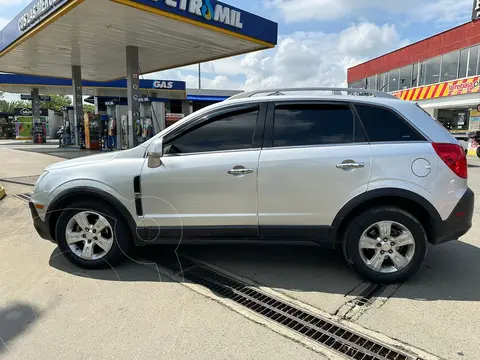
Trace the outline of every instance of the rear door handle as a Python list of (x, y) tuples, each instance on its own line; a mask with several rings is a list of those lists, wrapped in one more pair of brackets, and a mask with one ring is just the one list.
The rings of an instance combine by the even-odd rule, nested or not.
[(339, 169), (349, 169), (364, 168), (365, 166), (365, 164), (363, 163), (341, 163), (336, 165), (336, 167)]

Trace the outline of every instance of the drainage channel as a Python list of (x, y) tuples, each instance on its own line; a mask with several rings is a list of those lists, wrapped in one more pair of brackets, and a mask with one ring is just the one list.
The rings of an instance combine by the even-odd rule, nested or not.
[(28, 203), (30, 201), (31, 197), (31, 193), (26, 193), (22, 194), (17, 194), (12, 196), (20, 200)]
[(355, 305), (361, 307), (368, 306), (370, 305), (376, 300), (377, 296), (381, 295), (381, 294), (385, 288), (385, 285), (375, 284), (371, 284), (364, 290), (360, 296), (355, 299)]
[(34, 186), (39, 176), (40, 175), (33, 175), (31, 176), (14, 177), (10, 178), (2, 178), (1, 177), (0, 182), (4, 182), (13, 184), (29, 186)]
[(181, 275), (187, 280), (206, 287), (216, 294), (229, 299), (279, 324), (297, 332), (320, 344), (338, 352), (347, 358), (357, 360), (422, 360), (394, 348), (383, 344), (325, 318), (319, 316), (262, 292), (226, 275), (199, 264), (192, 260), (181, 257), (180, 262), (176, 259), (158, 259), (156, 264), (176, 274)]

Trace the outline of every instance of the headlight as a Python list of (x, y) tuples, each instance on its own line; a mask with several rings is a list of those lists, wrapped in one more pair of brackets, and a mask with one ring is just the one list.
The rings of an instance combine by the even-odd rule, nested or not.
[(34, 186), (34, 191), (37, 186), (49, 173), (48, 171), (43, 171), (43, 172), (37, 180)]

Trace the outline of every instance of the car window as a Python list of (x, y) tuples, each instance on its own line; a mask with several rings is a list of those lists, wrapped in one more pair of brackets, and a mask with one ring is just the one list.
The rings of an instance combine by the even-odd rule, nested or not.
[[(349, 106), (344, 104), (283, 104), (276, 106), (275, 110), (273, 144), (274, 147), (337, 144), (350, 143), (354, 142), (354, 136), (355, 118)], [(360, 132), (358, 138), (361, 142), (362, 136)]]
[(247, 149), (251, 148), (255, 131), (258, 116), (259, 108), (250, 108), (227, 113), (204, 122), (168, 142), (165, 147), (165, 154), (183, 154)]
[(392, 111), (384, 108), (374, 106), (362, 105), (354, 105), (364, 126), (367, 135), (370, 142), (388, 142), (411, 141), (415, 141), (424, 140), (422, 136), (409, 125), (402, 118)]

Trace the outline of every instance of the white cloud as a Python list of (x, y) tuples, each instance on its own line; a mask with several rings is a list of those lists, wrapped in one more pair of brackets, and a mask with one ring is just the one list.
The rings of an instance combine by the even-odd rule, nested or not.
[(246, 89), (263, 87), (292, 86), (346, 86), (346, 69), (369, 58), (375, 57), (400, 46), (404, 43), (400, 38), (393, 25), (378, 26), (371, 23), (362, 23), (348, 28), (337, 34), (327, 34), (319, 32), (298, 32), (281, 39), (277, 49), (267, 52), (248, 54), (241, 65), (246, 71), (247, 76)]
[[(185, 81), (187, 88), (193, 89), (198, 88), (198, 67), (192, 67), (187, 67), (152, 73), (144, 75), (144, 78), (149, 79), (160, 79), (180, 81)], [(202, 75), (201, 79), (202, 83), (202, 88), (209, 89), (222, 89), (226, 90), (233, 89), (243, 89), (245, 83), (233, 80), (224, 75), (218, 75), (206, 74), (202, 71)], [(192, 75), (192, 70), (196, 71)], [(202, 70), (204, 66), (202, 65)]]
[(236, 56), (215, 61), (204, 64), (202, 64), (202, 72), (219, 74), (226, 75), (235, 75), (242, 74), (241, 64), (244, 56)]
[[(218, 89), (251, 89), (276, 87), (321, 86), (346, 86), (346, 69), (354, 65), (373, 57), (378, 56), (406, 44), (406, 41), (401, 39), (394, 25), (385, 24), (381, 26), (371, 23), (362, 23), (351, 26), (339, 33), (307, 32), (296, 32), (287, 36), (281, 36), (277, 48), (253, 53), (244, 56), (216, 61), (202, 66), (202, 87)], [(182, 68), (147, 75), (148, 78), (159, 78), (186, 81), (189, 88), (198, 88), (198, 74), (190, 68)]]
[(442, 23), (460, 23), (469, 19), (471, 15), (473, 4), (472, 0), (441, 0), (438, 1), (426, 3), (420, 11), (415, 12), (413, 18), (422, 21), (431, 21), (433, 22), (438, 21)]
[(356, 16), (362, 16), (376, 9), (386, 11), (395, 14), (405, 14), (417, 21), (435, 21), (445, 23), (454, 23), (468, 20), (471, 14), (472, 4), (472, 0), (425, 0), (421, 2), (417, 0), (404, 0), (402, 1), (392, 0), (304, 0), (300, 1), (296, 0), (265, 0), (266, 6), (270, 8), (276, 8), (281, 12), (284, 17), (286, 22), (292, 23), (310, 20), (336, 20)]

